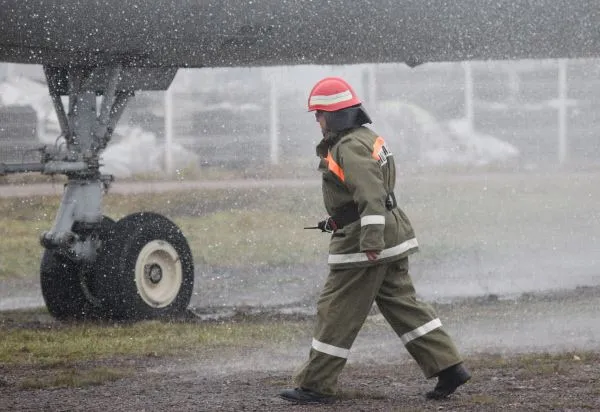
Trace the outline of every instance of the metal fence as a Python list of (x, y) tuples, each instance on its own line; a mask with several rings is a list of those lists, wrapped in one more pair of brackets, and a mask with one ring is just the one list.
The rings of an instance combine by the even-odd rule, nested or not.
[[(519, 149), (518, 167), (539, 167), (595, 165), (600, 155), (600, 120), (600, 60), (488, 62), (426, 64), (413, 69), (397, 64), (327, 67), (263, 69), (181, 70), (170, 89), (170, 100), (166, 101), (164, 92), (139, 92), (127, 110), (121, 123), (140, 127), (155, 134), (162, 151), (173, 146), (164, 144), (167, 138), (198, 155), (198, 167), (219, 165), (230, 169), (274, 163), (306, 162), (314, 159), (314, 146), (321, 136), (313, 118), (306, 114), (306, 96), (310, 84), (319, 77), (341, 73), (353, 83), (375, 121), (374, 129), (385, 129), (388, 139), (397, 140), (397, 147), (423, 148), (424, 133), (407, 132), (407, 117), (422, 113), (441, 130), (447, 130), (449, 121), (463, 118), (474, 132), (493, 137)], [(36, 120), (29, 110), (14, 106), (0, 107), (0, 161), (17, 161), (24, 157), (18, 153), (35, 144)], [(398, 160), (407, 163), (415, 160), (415, 150), (397, 150)], [(165, 128), (165, 116), (170, 109), (172, 115), (171, 127)]]

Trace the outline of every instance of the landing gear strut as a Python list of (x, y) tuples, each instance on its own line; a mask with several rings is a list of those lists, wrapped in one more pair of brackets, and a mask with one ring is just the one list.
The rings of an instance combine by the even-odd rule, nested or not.
[[(120, 319), (133, 320), (177, 316), (186, 310), (191, 297), (194, 279), (193, 257), (186, 239), (177, 226), (164, 216), (148, 212), (134, 213), (116, 222), (102, 214), (102, 197), (112, 181), (112, 175), (101, 175), (99, 156), (108, 143), (128, 100), (136, 90), (167, 90), (176, 73), (177, 68), (150, 68), (128, 67), (117, 64), (106, 66), (44, 67), (50, 93), (58, 118), (65, 144), (51, 149), (44, 148), (40, 163), (0, 164), (0, 174), (37, 171), (46, 174), (63, 174), (67, 176), (64, 193), (53, 227), (41, 236), (41, 244), (45, 249), (41, 263), (40, 274), (42, 293), (49, 312), (58, 319)], [(63, 104), (62, 96), (68, 96), (68, 114)]]

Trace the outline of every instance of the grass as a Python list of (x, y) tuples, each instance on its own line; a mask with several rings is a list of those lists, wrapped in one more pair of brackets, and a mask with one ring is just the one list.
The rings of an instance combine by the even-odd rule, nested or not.
[(527, 353), (509, 357), (498, 355), (488, 355), (484, 358), (477, 358), (469, 363), (474, 370), (480, 367), (496, 368), (501, 371), (503, 368), (518, 369), (520, 380), (532, 379), (536, 379), (540, 377), (554, 375), (563, 375), (568, 373), (569, 369), (578, 367), (582, 364), (593, 364), (600, 361), (600, 354), (596, 352), (584, 351), (575, 353), (571, 352), (550, 353), (546, 352), (538, 353)]
[(82, 387), (102, 384), (133, 375), (137, 372), (129, 360), (152, 358), (187, 358), (200, 359), (204, 356), (218, 356), (228, 350), (238, 352), (248, 348), (263, 347), (267, 341), (271, 348), (310, 335), (309, 324), (296, 321), (285, 322), (267, 321), (258, 322), (246, 319), (232, 320), (223, 323), (173, 322), (146, 321), (133, 324), (61, 323), (53, 322), (47, 312), (42, 309), (4, 312), (0, 321), (0, 366), (24, 371), (17, 385), (20, 389), (30, 389), (72, 387)]
[[(244, 179), (248, 178), (255, 179), (290, 178), (315, 178), (315, 166), (313, 159), (295, 159), (283, 161), (281, 165), (259, 164), (246, 168), (237, 168), (221, 166), (203, 166), (189, 165), (176, 169), (170, 174), (163, 171), (157, 172), (138, 173), (127, 177), (119, 177), (118, 181), (133, 182), (164, 181), (179, 180), (213, 180)], [(17, 185), (47, 183), (61, 184), (67, 181), (66, 175), (46, 175), (36, 172), (21, 173), (9, 174), (0, 176), (0, 186), (5, 185)]]
[[(195, 359), (226, 359), (229, 353), (241, 353), (258, 348), (265, 353), (274, 348), (289, 348), (290, 343), (309, 340), (313, 324), (312, 319), (283, 321), (279, 319), (243, 317), (219, 322), (165, 322), (149, 321), (132, 324), (60, 323), (51, 320), (50, 316), (42, 309), (3, 312), (0, 322), (0, 365), (9, 370), (22, 372), (10, 375), (20, 377), (16, 385), (19, 389), (32, 389), (97, 385), (135, 375), (138, 367), (145, 367), (144, 359)], [(530, 380), (573, 375), (574, 371), (600, 362), (599, 352), (510, 354), (482, 354), (469, 356), (469, 367), (475, 371), (487, 371), (487, 376), (504, 376), (507, 370), (520, 382), (527, 386)], [(501, 401), (498, 397), (487, 394), (472, 393), (460, 401), (461, 405), (492, 406)], [(384, 395), (368, 393), (359, 388), (349, 388), (340, 393), (343, 399), (385, 399)], [(473, 383), (483, 379), (475, 375)], [(410, 367), (418, 371), (413, 363)]]
[[(397, 196), (400, 204), (413, 223), (421, 246), (420, 260), (446, 260), (458, 254), (474, 254), (534, 247), (537, 241), (545, 249), (578, 233), (593, 233), (600, 224), (600, 212), (597, 207), (600, 196), (600, 175), (591, 173), (569, 174), (554, 173), (545, 175), (519, 174), (457, 176), (453, 175), (399, 176)], [(287, 189), (237, 189), (122, 195), (109, 193), (104, 200), (104, 213), (115, 219), (137, 211), (154, 211), (170, 218), (181, 227), (189, 242), (196, 262), (216, 266), (279, 266), (325, 260), (328, 237), (314, 231), (303, 230), (303, 226), (312, 225), (325, 216), (319, 187)], [(51, 228), (61, 199), (57, 196), (41, 196), (28, 198), (0, 198), (0, 279), (37, 276), (42, 249), (38, 241), (40, 233)]]
[(46, 389), (50, 388), (85, 387), (104, 384), (113, 381), (115, 381), (134, 374), (134, 370), (127, 368), (112, 368), (104, 367), (80, 368), (71, 366), (65, 367), (57, 367), (48, 373), (37, 373), (21, 380), (18, 385), (19, 389), (25, 390)]
[[(301, 190), (249, 190), (207, 191), (195, 193), (177, 193), (143, 194), (127, 196), (110, 194), (104, 198), (104, 213), (116, 219), (138, 211), (155, 211), (169, 217), (180, 227), (187, 238), (196, 262), (217, 266), (222, 265), (232, 267), (245, 264), (274, 266), (311, 261), (322, 255), (327, 245), (327, 238), (314, 232), (303, 231), (303, 226), (314, 224), (322, 215), (318, 193)], [(42, 249), (39, 243), (39, 234), (51, 228), (61, 199), (56, 196), (40, 196), (28, 198), (12, 198), (0, 199), (0, 271), (0, 279), (37, 276)]]
[(49, 183), (54, 183), (59, 184), (67, 181), (67, 177), (60, 175), (45, 175), (40, 173), (34, 172), (30, 172), (26, 173), (19, 173), (3, 175), (0, 176), (0, 185), (21, 185), (26, 184)]
[(285, 342), (305, 331), (303, 326), (294, 322), (282, 323), (231, 322), (225, 323), (169, 323), (154, 321), (147, 321), (133, 324), (114, 324), (100, 325), (96, 323), (85, 324), (62, 324), (44, 328), (0, 327), (0, 364), (9, 365), (13, 364), (63, 367), (78, 362), (119, 357), (138, 357), (145, 356), (160, 357), (196, 354), (200, 351), (238, 346), (252, 346), (262, 342), (267, 335), (271, 345)]
[(13, 221), (5, 218), (0, 218), (0, 260), (0, 278), (25, 277), (38, 273), (42, 249), (39, 242), (39, 234), (44, 230), (48, 230), (47, 222), (16, 220)]
[(248, 264), (262, 266), (275, 266), (293, 264), (300, 264), (318, 260), (326, 249), (327, 239), (323, 237), (311, 236), (303, 231), (302, 227), (288, 227), (289, 223), (295, 217), (288, 213), (278, 212), (271, 212), (266, 216), (256, 211), (235, 210), (237, 211), (220, 211), (206, 217), (194, 218), (182, 218), (177, 221), (191, 243), (196, 261), (209, 264), (213, 266), (223, 262), (228, 266), (244, 266)]

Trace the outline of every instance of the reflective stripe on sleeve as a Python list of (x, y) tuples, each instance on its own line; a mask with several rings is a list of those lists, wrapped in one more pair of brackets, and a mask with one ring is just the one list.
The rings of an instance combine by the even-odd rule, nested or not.
[[(417, 247), (418, 247), (418, 243), (416, 239), (412, 238), (394, 247), (382, 250), (378, 259), (382, 259), (399, 255)], [(354, 263), (367, 261), (368, 259), (364, 251), (359, 253), (343, 254), (330, 254), (328, 258), (328, 263), (331, 264)]]
[(326, 158), (328, 170), (329, 170), (335, 175), (343, 182), (345, 181), (344, 172), (342, 168), (340, 167), (338, 163), (336, 163), (331, 154), (331, 152), (329, 152)]
[(312, 348), (318, 351), (329, 355), (347, 359), (349, 355), (349, 349), (346, 349), (327, 344), (319, 341), (313, 338), (312, 344)]
[(361, 217), (361, 228), (362, 226), (371, 225), (385, 225), (385, 216), (381, 215), (368, 215)]
[(439, 318), (437, 318), (411, 331), (404, 334), (400, 337), (401, 340), (405, 345), (411, 341), (420, 337), (430, 332), (435, 329), (440, 328), (442, 324)]

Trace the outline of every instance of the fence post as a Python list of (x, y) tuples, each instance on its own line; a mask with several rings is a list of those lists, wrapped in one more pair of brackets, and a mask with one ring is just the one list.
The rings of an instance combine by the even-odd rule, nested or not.
[(474, 94), (472, 67), (471, 62), (466, 61), (462, 63), (464, 71), (465, 79), (464, 95), (465, 107), (465, 116), (467, 123), (468, 130), (470, 131), (474, 130), (474, 104), (473, 106)]
[(273, 76), (270, 85), (270, 105), (269, 103), (270, 111), (270, 121), (269, 125), (270, 143), (270, 163), (273, 165), (279, 165), (279, 140), (278, 97), (278, 76)]
[(559, 59), (558, 62), (558, 161), (561, 166), (566, 162), (568, 157), (567, 126), (567, 107), (568, 109), (567, 94), (568, 89), (567, 78), (567, 59)]
[(370, 64), (367, 66), (366, 73), (367, 79), (366, 83), (367, 91), (366, 89), (367, 102), (367, 106), (368, 106), (367, 110), (371, 109), (375, 113), (377, 109), (377, 93), (376, 68), (376, 64)]
[(172, 87), (170, 87), (165, 90), (164, 99), (164, 113), (165, 141), (164, 146), (165, 154), (164, 152), (165, 170), (170, 177), (173, 173), (173, 152), (172, 154), (173, 146), (173, 124), (172, 101)]

